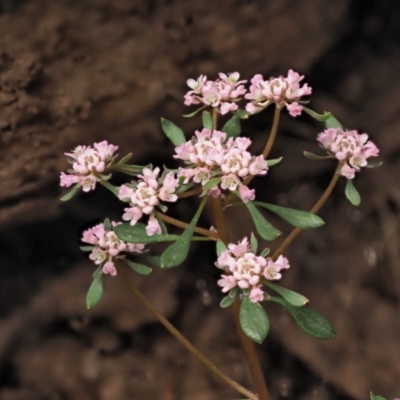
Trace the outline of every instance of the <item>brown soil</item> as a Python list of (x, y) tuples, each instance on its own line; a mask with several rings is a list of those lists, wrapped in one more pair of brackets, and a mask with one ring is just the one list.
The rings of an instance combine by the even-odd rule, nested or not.
[[(128, 293), (118, 279), (106, 279), (106, 295), (99, 306), (88, 312), (83, 302), (94, 267), (81, 256), (79, 249), (79, 230), (108, 216), (118, 219), (122, 206), (107, 192), (84, 195), (67, 204), (59, 202), (58, 175), (68, 166), (62, 153), (78, 145), (106, 139), (132, 153), (135, 164), (168, 164), (172, 149), (159, 128), (160, 116), (175, 120), (187, 133), (196, 129), (198, 120), (180, 118), (188, 110), (182, 103), (186, 79), (202, 73), (214, 78), (219, 71), (239, 71), (246, 80), (256, 73), (283, 74), (290, 68), (301, 71), (314, 89), (311, 106), (317, 110), (330, 110), (349, 127), (367, 131), (380, 148), (384, 165), (380, 169), (366, 171), (355, 180), (363, 200), (358, 209), (346, 201), (342, 181), (321, 213), (327, 226), (303, 233), (289, 251), (292, 267), (282, 283), (310, 298), (312, 307), (326, 315), (337, 328), (338, 338), (327, 343), (306, 337), (282, 310), (269, 306), (273, 330), (259, 351), (273, 398), (302, 400), (367, 399), (369, 390), (391, 398), (400, 396), (400, 309), (399, 221), (400, 89), (399, 73), (400, 5), (395, 1), (351, 0), (256, 1), (111, 0), (0, 0), (0, 175), (3, 181), (0, 196), (0, 398), (7, 400), (129, 400), (220, 400), (238, 397), (181, 348)], [(185, 266), (173, 271), (159, 271), (149, 278), (133, 277), (160, 310), (178, 326), (189, 339), (234, 379), (251, 387), (229, 311), (220, 308), (212, 246), (193, 249)], [(333, 165), (304, 160), (302, 150), (317, 151), (315, 136), (320, 127), (305, 116), (296, 120), (284, 115), (273, 157), (284, 155), (286, 160), (268, 175), (268, 190), (257, 180), (257, 192), (263, 200), (308, 210), (329, 181)], [(259, 148), (271, 121), (271, 112), (247, 121), (246, 130)], [(231, 230), (233, 240), (253, 229), (250, 221), (231, 212)], [(172, 211), (183, 219), (189, 219), (195, 208), (186, 202)], [(291, 228), (271, 218), (286, 234)], [(210, 214), (202, 219), (203, 226), (212, 224)]]

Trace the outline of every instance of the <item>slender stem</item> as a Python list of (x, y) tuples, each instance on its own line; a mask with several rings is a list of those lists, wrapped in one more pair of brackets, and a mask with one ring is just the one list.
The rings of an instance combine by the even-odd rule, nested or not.
[(129, 289), (138, 299), (157, 319), (180, 343), (205, 365), (210, 370), (226, 383), (240, 393), (252, 400), (258, 400), (257, 396), (227, 376), (214, 364), (200, 352), (176, 329), (147, 299), (139, 289), (134, 285), (120, 265), (116, 264), (116, 267), (118, 272), (118, 276), (122, 279)]
[[(163, 221), (175, 226), (185, 229), (187, 228), (189, 224), (187, 223), (171, 217), (165, 214), (156, 211), (157, 216)], [(213, 239), (218, 239), (219, 237), (217, 232), (215, 232), (199, 227), (195, 227), (194, 232), (198, 233)]]
[[(317, 202), (314, 206), (310, 211), (312, 214), (316, 214), (321, 208), (329, 197), (333, 190), (340, 176), (340, 170), (343, 164), (340, 161), (328, 186), (325, 191)], [(272, 255), (272, 259), (275, 260), (279, 257), (299, 234), (302, 230), (296, 227), (286, 238)]]
[[(244, 333), (240, 325), (239, 314), (241, 301), (238, 298), (233, 304), (232, 310), (233, 310), (235, 324), (242, 346), (246, 360), (258, 394), (258, 400), (270, 400), (270, 396), (266, 384), (258, 357), (253, 343)], [(214, 209), (215, 223), (220, 238), (226, 245), (229, 243), (229, 239), (223, 214), (222, 206), (223, 204), (221, 198), (217, 198), (213, 200)]]
[(262, 153), (265, 159), (267, 158), (273, 146), (277, 133), (280, 118), (280, 114), (281, 110), (277, 105), (275, 108), (273, 123), (268, 140), (264, 149), (263, 153)]
[(217, 126), (218, 114), (217, 108), (213, 108), (213, 116), (212, 114), (213, 122), (213, 130), (217, 130)]
[(194, 195), (202, 193), (202, 190), (204, 190), (200, 187), (192, 189), (190, 191), (184, 192), (180, 194), (178, 194), (178, 198), (183, 198), (190, 197)]

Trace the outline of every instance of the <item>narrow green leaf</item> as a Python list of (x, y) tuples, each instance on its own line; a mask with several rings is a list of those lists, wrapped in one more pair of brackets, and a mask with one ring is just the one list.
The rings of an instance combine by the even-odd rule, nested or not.
[(265, 285), (269, 287), (282, 296), (287, 302), (293, 306), (297, 307), (301, 307), (306, 305), (309, 301), (306, 297), (300, 294), (272, 283), (268, 281), (263, 279), (262, 281)]
[(277, 159), (266, 160), (267, 162), (268, 167), (274, 166), (275, 165), (281, 162), (283, 158), (284, 157), (281, 157)]
[(228, 137), (235, 137), (239, 136), (241, 132), (240, 119), (238, 116), (234, 115), (225, 123), (221, 131), (226, 133)]
[(216, 244), (217, 256), (220, 257), (223, 252), (224, 251), (228, 248), (227, 247), (221, 240), (217, 240)]
[(164, 222), (160, 217), (158, 213), (155, 213), (155, 217), (157, 220), (160, 226), (162, 233), (162, 235), (168, 235), (167, 227), (166, 226)]
[(264, 340), (268, 334), (270, 325), (268, 316), (266, 312), (262, 306), (258, 303), (252, 303), (248, 296), (245, 296), (242, 301), (240, 308), (239, 316), (240, 324), (245, 335), (255, 342), (261, 344)]
[(205, 106), (203, 106), (191, 113), (183, 115), (183, 117), (188, 118), (190, 118), (194, 116), (207, 107)]
[(186, 142), (186, 140), (183, 132), (182, 129), (177, 126), (172, 122), (166, 119), (162, 118), (161, 119), (161, 123), (162, 129), (165, 134), (171, 141), (175, 146), (178, 146)]
[(386, 399), (380, 396), (376, 395), (374, 395), (371, 391), (370, 393), (370, 400), (386, 400)]
[(270, 252), (270, 249), (269, 248), (265, 248), (262, 252), (260, 256), (264, 258), (266, 258)]
[(59, 200), (63, 201), (67, 201), (74, 197), (80, 190), (81, 186), (78, 182), (66, 195), (65, 195)]
[(220, 303), (220, 307), (225, 308), (227, 308), (231, 306), (235, 301), (237, 297), (231, 297), (229, 294), (222, 299)]
[(216, 186), (220, 183), (222, 179), (221, 177), (217, 177), (217, 178), (210, 179), (210, 180), (206, 182), (203, 186), (203, 191), (201, 195), (203, 196), (211, 189)]
[(317, 155), (313, 153), (306, 151), (303, 152), (303, 153), (306, 158), (313, 160), (319, 160), (332, 159), (335, 158), (331, 155), (325, 155), (323, 156)]
[(110, 221), (107, 217), (107, 219), (105, 219), (104, 224), (104, 228), (106, 231), (110, 231), (112, 230), (112, 226)]
[(158, 267), (158, 269), (161, 265), (161, 258), (159, 256), (155, 256), (145, 255), (143, 258), (150, 264), (154, 267)]
[(207, 111), (205, 111), (202, 113), (202, 117), (203, 127), (207, 129), (212, 130), (213, 128), (213, 123), (211, 114)]
[(146, 224), (138, 223), (132, 227), (129, 223), (126, 223), (115, 226), (113, 229), (118, 238), (128, 243), (153, 243), (164, 242), (175, 241), (181, 236), (177, 235), (171, 235), (155, 234), (151, 236), (148, 236), (146, 230)]
[(143, 166), (129, 165), (121, 165), (119, 166), (114, 166), (113, 169), (119, 172), (125, 173), (125, 174), (133, 176), (138, 176), (136, 175), (141, 174), (144, 167)]
[(115, 164), (114, 163), (114, 167), (116, 166), (120, 166), (125, 164), (132, 156), (132, 153), (129, 153), (126, 155)]
[(139, 274), (144, 275), (148, 275), (152, 272), (152, 268), (149, 267), (141, 264), (136, 263), (131, 261), (126, 258), (122, 259), (126, 264), (136, 272)]
[(364, 167), (369, 168), (377, 168), (381, 166), (382, 166), (383, 162), (381, 161), (369, 161), (367, 165)]
[(250, 201), (246, 202), (248, 203), (244, 203), (252, 217), (254, 223), (256, 227), (257, 231), (263, 239), (270, 241), (274, 240), (282, 233), (271, 225), (258, 210), (254, 204)]
[(303, 106), (304, 111), (308, 114), (315, 119), (319, 121), (324, 122), (331, 117), (331, 113), (329, 112), (324, 112), (323, 114), (319, 114), (309, 108), (305, 106)]
[(91, 251), (96, 247), (94, 246), (82, 246), (79, 248), (83, 251)]
[(268, 300), (273, 301), (280, 304), (284, 306), (292, 316), (296, 322), (303, 331), (311, 336), (321, 339), (326, 340), (331, 339), (336, 337), (336, 333), (333, 327), (329, 321), (323, 316), (317, 312), (307, 307), (296, 307), (289, 304), (286, 300), (279, 298), (271, 296)]
[(165, 250), (161, 256), (161, 268), (168, 268), (177, 266), (181, 264), (186, 258), (188, 254), (192, 236), (193, 236), (194, 230), (200, 217), (202, 211), (207, 201), (208, 197), (204, 197), (195, 215), (189, 225), (175, 243), (174, 243)]
[(359, 206), (361, 202), (361, 198), (357, 190), (354, 185), (352, 180), (348, 179), (347, 182), (345, 190), (345, 194), (347, 198), (353, 205), (358, 206)]
[(102, 180), (101, 182), (100, 180), (100, 184), (106, 188), (110, 191), (116, 196), (118, 196), (119, 192), (119, 189), (113, 185), (106, 181)]
[(94, 275), (93, 273), (94, 278), (90, 287), (89, 288), (86, 298), (86, 305), (88, 309), (89, 309), (96, 305), (101, 299), (103, 294), (102, 273), (102, 268), (101, 266), (95, 271)]
[(324, 225), (325, 223), (322, 218), (316, 215), (309, 212), (294, 209), (261, 202), (254, 202), (255, 205), (265, 208), (281, 217), (281, 218), (292, 225), (301, 229), (311, 229), (320, 227)]
[(241, 119), (248, 119), (251, 114), (247, 111), (242, 109), (238, 109), (237, 111), (236, 109), (235, 115), (236, 115)]
[[(195, 183), (191, 182), (187, 184), (180, 183), (178, 187), (175, 191), (175, 194), (178, 194), (183, 193), (190, 189), (190, 188), (194, 186), (194, 184)], [(183, 177), (182, 182), (183, 182), (185, 178)]]
[(325, 121), (325, 124), (326, 128), (338, 128), (343, 129), (343, 125), (332, 115)]
[(258, 243), (257, 239), (253, 233), (251, 233), (251, 240), (250, 238), (251, 248), (253, 253), (257, 253), (258, 247)]

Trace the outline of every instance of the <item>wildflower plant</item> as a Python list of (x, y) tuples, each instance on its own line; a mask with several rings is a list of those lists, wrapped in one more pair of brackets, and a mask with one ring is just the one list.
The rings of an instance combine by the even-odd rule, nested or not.
[[(202, 111), (201, 124), (189, 139), (178, 126), (169, 120), (161, 119), (162, 130), (174, 145), (172, 159), (182, 164), (176, 169), (128, 164), (130, 153), (118, 161), (117, 147), (105, 141), (89, 146), (79, 146), (66, 156), (73, 167), (59, 177), (61, 186), (74, 188), (61, 199), (68, 200), (81, 190), (88, 193), (100, 183), (115, 194), (118, 200), (125, 203), (120, 222), (105, 221), (85, 231), (81, 240), (86, 244), (82, 248), (97, 267), (86, 300), (88, 309), (100, 301), (103, 291), (102, 279), (104, 275), (119, 276), (147, 309), (190, 351), (214, 373), (248, 399), (270, 400), (269, 394), (253, 343), (263, 343), (269, 331), (268, 302), (278, 303), (288, 311), (302, 330), (319, 339), (331, 339), (335, 337), (334, 328), (326, 318), (309, 307), (307, 298), (276, 283), (281, 280), (290, 268), (290, 262), (283, 253), (302, 230), (321, 227), (325, 222), (316, 215), (332, 192), (339, 178), (347, 179), (345, 195), (353, 205), (360, 205), (361, 198), (353, 183), (354, 177), (364, 169), (380, 165), (370, 160), (379, 155), (379, 150), (365, 133), (344, 129), (341, 123), (330, 113), (319, 114), (305, 105), (312, 90), (297, 72), (290, 69), (286, 77), (264, 79), (259, 73), (253, 77), (247, 89), (247, 80), (241, 80), (238, 71), (231, 74), (220, 73), (218, 80), (209, 80), (205, 75), (186, 81), (190, 89), (184, 96), (184, 105), (197, 108), (185, 117), (193, 117)], [(216, 248), (215, 266), (220, 270), (220, 278), (215, 282), (222, 294), (221, 307), (232, 308), (240, 339), (254, 382), (256, 394), (231, 379), (186, 340), (154, 307), (136, 287), (125, 271), (124, 264), (139, 274), (149, 275), (153, 268), (176, 268), (186, 260), (192, 241), (214, 241)], [(324, 153), (317, 155), (306, 151), (303, 155), (312, 160), (337, 159), (337, 164), (328, 187), (310, 211), (297, 210), (261, 201), (250, 184), (255, 176), (268, 176), (282, 159), (268, 159), (276, 137), (281, 113), (285, 108), (293, 118), (305, 112), (326, 126), (315, 136)], [(275, 106), (274, 119), (262, 153), (253, 153), (251, 140), (241, 134), (241, 122), (270, 106)], [(255, 232), (248, 233), (237, 243), (231, 243), (226, 225), (225, 209), (229, 206), (244, 210), (254, 222)], [(259, 238), (272, 242), (282, 233), (268, 221), (261, 209), (276, 214), (295, 228), (271, 254), (269, 248), (259, 249)], [(169, 204), (190, 199), (199, 205), (190, 223), (173, 218), (167, 214)], [(197, 225), (206, 203), (212, 203), (215, 227), (205, 228)], [(126, 183), (116, 187), (110, 183), (113, 171), (123, 172), (130, 176)], [(153, 254), (152, 243), (169, 242), (168, 246), (160, 255)], [(170, 226), (181, 228), (183, 232), (179, 235), (169, 233)], [(218, 126), (219, 115), (228, 120), (222, 127)]]

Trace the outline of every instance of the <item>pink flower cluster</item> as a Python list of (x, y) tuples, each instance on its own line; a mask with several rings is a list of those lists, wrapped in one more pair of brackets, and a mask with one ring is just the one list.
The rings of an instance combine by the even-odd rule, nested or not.
[(282, 277), (280, 271), (283, 269), (288, 269), (290, 266), (287, 259), (281, 255), (275, 262), (270, 258), (265, 258), (254, 254), (249, 247), (248, 239), (244, 238), (238, 245), (232, 244), (228, 244), (228, 249), (222, 252), (217, 262), (217, 266), (224, 269), (227, 273), (222, 276), (218, 283), (224, 293), (228, 292), (237, 286), (241, 289), (248, 291), (250, 300), (255, 303), (264, 300), (264, 293), (260, 281), (263, 277), (268, 280), (276, 280)]
[(305, 84), (301, 87), (300, 83), (304, 77), (300, 75), (292, 70), (289, 70), (287, 77), (271, 78), (268, 80), (264, 80), (263, 76), (259, 74), (256, 75), (252, 78), (249, 92), (244, 97), (252, 101), (246, 105), (246, 110), (252, 114), (262, 110), (271, 104), (274, 103), (280, 108), (286, 107), (290, 115), (295, 117), (301, 114), (303, 108), (299, 103), (302, 96), (309, 95), (312, 93), (312, 88)]
[(72, 164), (72, 169), (68, 170), (69, 174), (61, 173), (60, 180), (60, 186), (67, 187), (78, 183), (86, 193), (87, 192), (94, 189), (97, 181), (104, 179), (101, 175), (113, 160), (113, 154), (119, 147), (108, 143), (106, 140), (99, 143), (94, 143), (93, 147), (89, 146), (78, 146), (70, 153), (64, 153), (69, 157), (68, 161)]
[(184, 104), (188, 106), (202, 104), (216, 108), (221, 114), (225, 114), (230, 111), (234, 111), (238, 109), (236, 102), (240, 100), (240, 97), (246, 93), (246, 90), (242, 83), (248, 82), (245, 80), (239, 81), (240, 74), (237, 72), (229, 74), (219, 73), (219, 79), (214, 81), (208, 80), (205, 75), (201, 75), (197, 80), (190, 79), (186, 82), (191, 89), (184, 97)]
[(353, 179), (356, 171), (358, 171), (367, 165), (369, 157), (375, 157), (379, 155), (379, 150), (374, 143), (368, 140), (368, 134), (360, 134), (356, 131), (343, 130), (339, 128), (330, 128), (318, 134), (317, 140), (320, 142), (321, 147), (325, 149), (339, 160), (344, 163), (340, 174), (348, 179)]
[[(144, 244), (134, 244), (126, 243), (119, 239), (112, 230), (107, 231), (103, 223), (101, 223), (83, 232), (82, 241), (90, 244), (94, 246), (89, 257), (97, 265), (102, 265), (102, 269), (103, 273), (115, 276), (117, 272), (112, 258), (122, 258), (125, 256), (121, 253), (127, 252), (134, 253), (142, 253), (145, 246)], [(113, 227), (119, 224), (115, 222), (111, 222)]]
[(195, 136), (189, 141), (175, 148), (176, 154), (174, 158), (182, 159), (190, 166), (186, 168), (179, 168), (178, 173), (178, 177), (185, 177), (185, 184), (191, 180), (204, 186), (210, 179), (221, 177), (220, 189), (217, 184), (207, 192), (214, 197), (221, 196), (221, 190), (236, 191), (238, 188), (242, 200), (246, 202), (255, 198), (255, 193), (246, 186), (242, 184), (241, 180), (245, 179), (250, 175), (266, 175), (268, 168), (267, 163), (262, 155), (256, 157), (251, 155), (246, 149), (250, 146), (251, 140), (245, 137), (229, 138), (227, 141), (227, 135), (223, 132), (214, 130), (213, 132), (205, 128), (201, 131), (196, 131)]
[(124, 209), (123, 220), (129, 221), (132, 226), (136, 224), (143, 214), (150, 215), (146, 229), (147, 234), (151, 236), (156, 233), (160, 235), (162, 231), (158, 221), (154, 216), (154, 208), (160, 204), (160, 200), (168, 202), (175, 202), (179, 197), (174, 193), (179, 184), (179, 180), (175, 177), (173, 172), (169, 172), (165, 176), (158, 179), (160, 170), (158, 167), (153, 170), (146, 168), (143, 169), (142, 175), (138, 175), (139, 181), (130, 183), (132, 185), (122, 185), (119, 189), (119, 199), (123, 201), (130, 201), (130, 207)]

